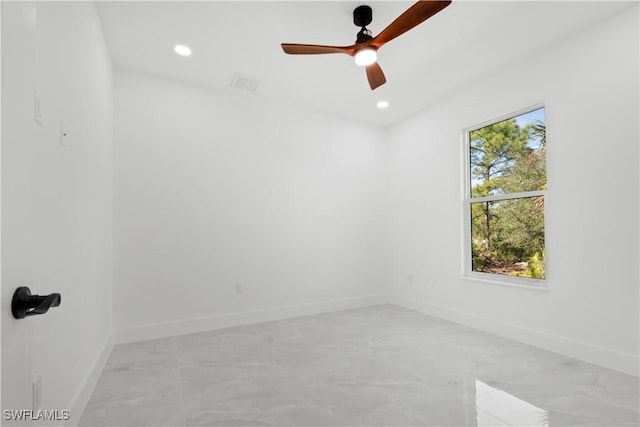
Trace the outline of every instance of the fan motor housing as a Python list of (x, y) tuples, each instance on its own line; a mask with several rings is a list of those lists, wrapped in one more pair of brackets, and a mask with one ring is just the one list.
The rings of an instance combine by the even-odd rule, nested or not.
[(361, 5), (354, 9), (353, 14), (353, 20), (355, 25), (362, 28), (368, 26), (372, 21), (372, 10), (370, 6), (366, 5)]

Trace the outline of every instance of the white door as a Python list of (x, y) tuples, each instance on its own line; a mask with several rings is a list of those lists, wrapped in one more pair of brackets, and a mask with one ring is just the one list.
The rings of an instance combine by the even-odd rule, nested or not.
[(31, 263), (33, 244), (33, 193), (31, 184), (33, 157), (33, 144), (38, 125), (34, 119), (36, 40), (36, 4), (32, 2), (0, 2), (1, 12), (2, 71), (1, 148), (0, 154), (1, 164), (0, 194), (1, 198), (1, 328), (1, 386), (2, 425), (30, 425), (31, 421), (15, 422), (6, 419), (6, 410), (32, 410), (33, 354), (34, 318), (15, 320), (11, 313), (11, 299), (17, 286), (29, 286), (33, 292), (37, 293), (32, 284)]

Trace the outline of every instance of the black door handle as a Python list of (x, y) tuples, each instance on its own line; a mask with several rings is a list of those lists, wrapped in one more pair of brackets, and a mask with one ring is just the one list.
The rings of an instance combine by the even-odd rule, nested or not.
[(50, 308), (59, 306), (61, 302), (61, 295), (58, 293), (53, 293), (45, 296), (35, 295), (31, 295), (30, 289), (27, 287), (18, 287), (14, 293), (11, 307), (14, 318), (19, 319), (29, 316), (46, 313)]

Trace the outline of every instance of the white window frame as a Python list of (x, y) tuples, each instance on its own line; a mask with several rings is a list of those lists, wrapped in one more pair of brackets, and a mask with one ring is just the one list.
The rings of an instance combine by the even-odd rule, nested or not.
[(497, 201), (530, 197), (543, 196), (547, 202), (546, 194), (548, 190), (541, 190), (475, 198), (471, 198), (471, 174), (470, 143), (469, 136), (471, 132), (496, 123), (516, 117), (541, 108), (545, 108), (545, 125), (547, 121), (546, 117), (547, 107), (543, 101), (502, 115), (464, 129), (462, 133), (463, 149), (463, 182), (462, 189), (463, 199), (462, 203), (463, 211), (463, 238), (462, 277), (469, 280), (528, 289), (541, 290), (548, 290), (549, 270), (547, 243), (547, 223), (545, 214), (545, 279), (528, 278), (473, 271), (472, 266), (471, 221), (471, 207), (472, 203)]

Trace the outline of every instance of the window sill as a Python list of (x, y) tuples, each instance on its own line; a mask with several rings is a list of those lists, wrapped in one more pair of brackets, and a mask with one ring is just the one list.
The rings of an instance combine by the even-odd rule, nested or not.
[(533, 279), (529, 279), (507, 276), (498, 276), (490, 274), (473, 272), (467, 272), (461, 277), (465, 280), (490, 284), (495, 285), (518, 288), (536, 291), (550, 291), (546, 280)]

